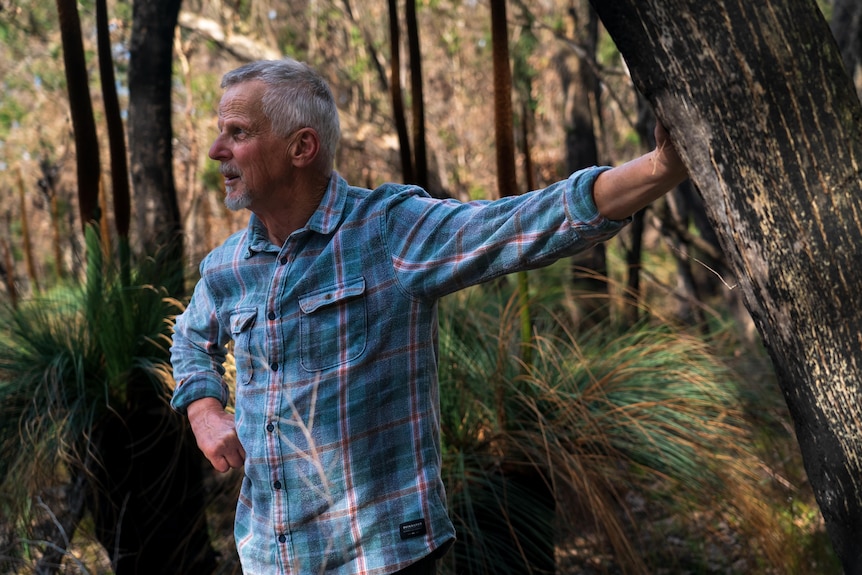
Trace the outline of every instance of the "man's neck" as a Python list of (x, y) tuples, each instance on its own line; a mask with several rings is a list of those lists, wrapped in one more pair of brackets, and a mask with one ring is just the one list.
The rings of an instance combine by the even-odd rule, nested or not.
[(324, 182), (322, 178), (313, 186), (307, 185), (293, 187), (292, 191), (287, 192), (278, 206), (271, 206), (254, 212), (266, 229), (270, 241), (275, 245), (281, 247), (292, 233), (306, 226), (309, 220), (318, 208), (328, 186), (329, 178), (327, 177)]

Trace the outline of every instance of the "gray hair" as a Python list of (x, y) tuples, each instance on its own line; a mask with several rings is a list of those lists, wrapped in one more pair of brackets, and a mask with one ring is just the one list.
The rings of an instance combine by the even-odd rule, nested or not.
[(314, 128), (320, 139), (322, 148), (331, 162), (335, 156), (335, 151), (340, 138), (340, 125), (338, 111), (331, 91), (325, 79), (308, 65), (289, 58), (279, 60), (262, 60), (249, 63), (226, 73), (223, 77), (220, 87), (225, 88), (248, 81), (261, 81), (267, 86), (262, 99), (262, 111), (272, 124), (272, 128), (277, 135), (286, 137), (296, 130), (306, 127)]

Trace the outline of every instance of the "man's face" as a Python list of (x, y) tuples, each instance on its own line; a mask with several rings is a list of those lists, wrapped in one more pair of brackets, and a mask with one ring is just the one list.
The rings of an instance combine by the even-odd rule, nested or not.
[(289, 173), (292, 167), (288, 159), (288, 141), (273, 134), (270, 121), (264, 116), (260, 102), (266, 86), (261, 82), (254, 81), (230, 86), (221, 97), (218, 114), (219, 134), (209, 150), (209, 157), (222, 163), (220, 170), (225, 179), (225, 205), (232, 210), (250, 209), (254, 211), (267, 210), (267, 204), (274, 201), (280, 188), (285, 188), (289, 182)]

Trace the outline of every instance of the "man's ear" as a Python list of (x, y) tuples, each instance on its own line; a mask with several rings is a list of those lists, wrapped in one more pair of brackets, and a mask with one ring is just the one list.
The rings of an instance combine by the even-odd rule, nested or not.
[(289, 156), (295, 167), (306, 167), (312, 164), (318, 156), (321, 148), (319, 136), (313, 128), (302, 128), (295, 133), (291, 138), (291, 142), (289, 146)]

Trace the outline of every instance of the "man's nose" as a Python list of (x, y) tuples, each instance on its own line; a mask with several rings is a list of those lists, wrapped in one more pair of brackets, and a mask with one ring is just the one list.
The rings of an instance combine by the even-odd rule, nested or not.
[(216, 160), (222, 160), (226, 159), (229, 155), (229, 151), (222, 141), (222, 137), (220, 134), (213, 142), (209, 150), (208, 154), (211, 159)]

